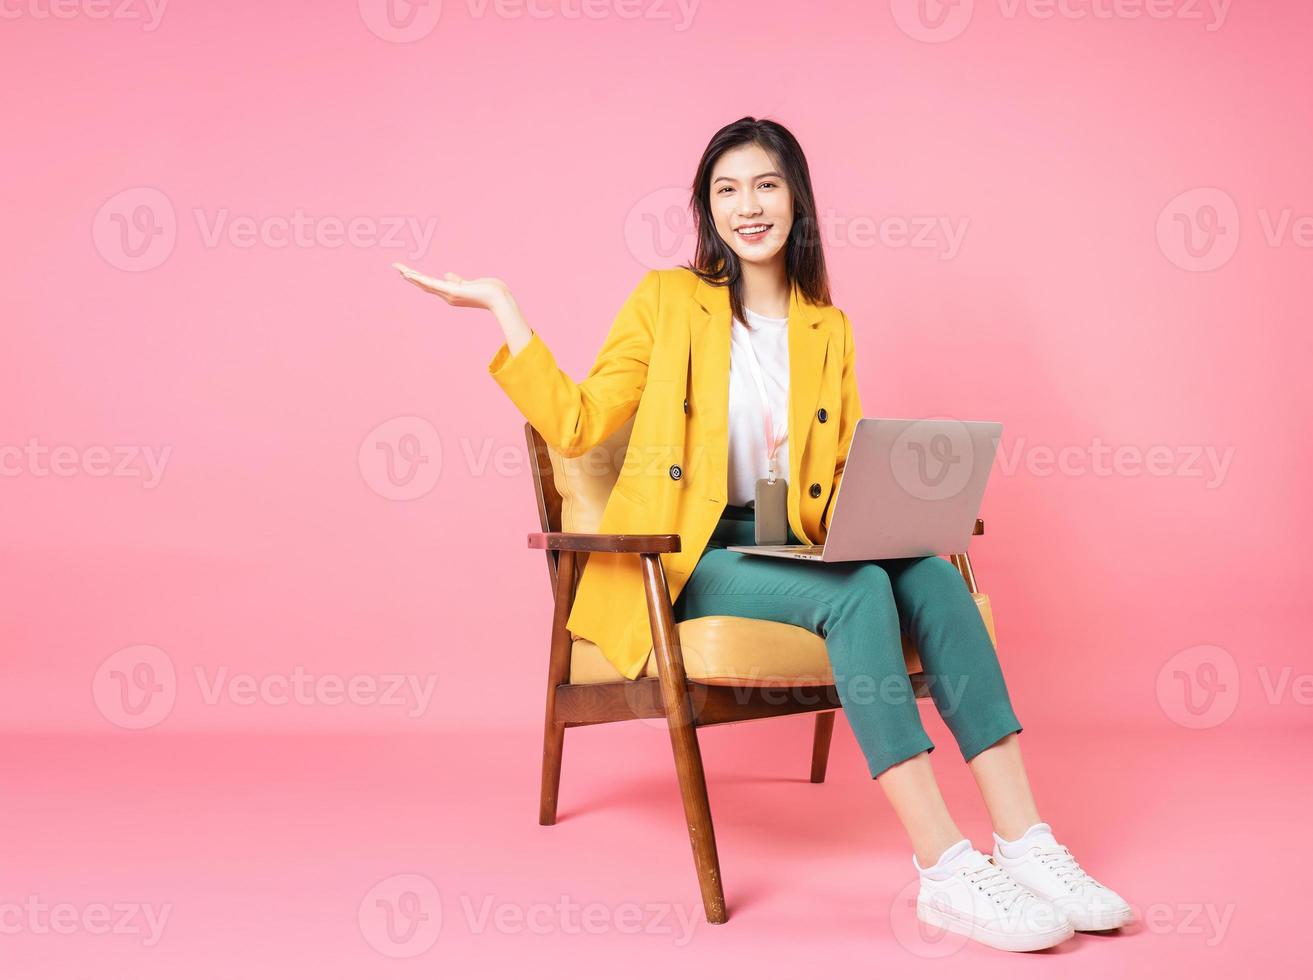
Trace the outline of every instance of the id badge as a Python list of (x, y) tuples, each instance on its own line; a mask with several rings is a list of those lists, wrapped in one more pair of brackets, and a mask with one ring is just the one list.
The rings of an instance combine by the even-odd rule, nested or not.
[(773, 483), (767, 478), (760, 478), (756, 481), (754, 509), (755, 541), (756, 545), (782, 545), (787, 543), (788, 520), (787, 515), (787, 479), (779, 476)]

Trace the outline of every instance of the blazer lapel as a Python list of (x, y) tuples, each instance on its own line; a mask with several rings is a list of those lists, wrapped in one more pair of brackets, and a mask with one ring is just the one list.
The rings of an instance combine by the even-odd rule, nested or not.
[(691, 375), (694, 390), (692, 398), (702, 422), (701, 429), (708, 447), (717, 447), (705, 462), (712, 467), (713, 484), (720, 492), (713, 500), (724, 504), (728, 480), (728, 402), (732, 312), (729, 305), (727, 288), (713, 286), (699, 279), (694, 292), (694, 299), (701, 309), (694, 309), (689, 319)]
[(821, 310), (807, 301), (795, 285), (791, 295), (788, 330), (789, 364), (789, 473), (790, 485), (801, 494), (800, 467), (811, 428), (811, 420), (819, 395), (829, 332), (820, 328)]

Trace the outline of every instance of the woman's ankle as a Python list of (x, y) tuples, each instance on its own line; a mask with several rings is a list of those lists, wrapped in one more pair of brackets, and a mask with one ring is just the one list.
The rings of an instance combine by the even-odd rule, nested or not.
[(955, 828), (913, 841), (913, 852), (919, 867), (928, 868), (936, 864), (944, 853), (966, 839), (964, 835)]

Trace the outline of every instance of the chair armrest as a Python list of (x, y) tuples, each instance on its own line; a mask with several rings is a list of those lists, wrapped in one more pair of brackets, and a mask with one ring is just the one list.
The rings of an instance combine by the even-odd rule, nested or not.
[[(556, 532), (533, 532), (528, 535), (528, 547), (537, 550), (566, 550), (580, 552), (632, 553), (673, 553), (681, 551), (680, 535), (674, 534), (661, 535), (599, 534)], [(984, 519), (976, 519), (972, 535), (984, 535)]]
[(983, 519), (978, 518), (976, 519), (972, 534), (975, 535), (984, 535), (984, 523)]
[(532, 549), (562, 551), (649, 554), (665, 554), (679, 552), (681, 548), (680, 536), (676, 534), (652, 535), (571, 533), (567, 532), (535, 532), (528, 535), (528, 547)]

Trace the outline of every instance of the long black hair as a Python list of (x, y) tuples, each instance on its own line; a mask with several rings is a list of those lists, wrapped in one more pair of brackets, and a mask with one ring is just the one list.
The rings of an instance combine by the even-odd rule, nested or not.
[(785, 247), (785, 270), (790, 286), (795, 285), (810, 302), (819, 305), (832, 305), (812, 183), (806, 158), (797, 140), (789, 130), (775, 121), (746, 116), (720, 129), (712, 138), (699, 162), (692, 188), (691, 205), (697, 229), (697, 246), (692, 262), (684, 266), (710, 284), (729, 287), (733, 315), (741, 321), (745, 319), (743, 306), (741, 263), (737, 254), (718, 234), (710, 205), (710, 185), (714, 164), (724, 152), (745, 144), (759, 144), (773, 159), (788, 185), (793, 200), (793, 222)]

